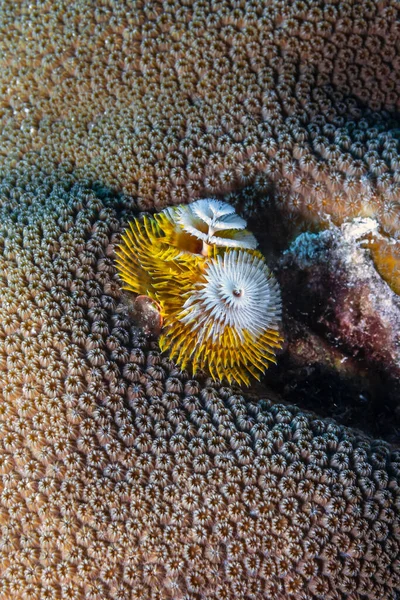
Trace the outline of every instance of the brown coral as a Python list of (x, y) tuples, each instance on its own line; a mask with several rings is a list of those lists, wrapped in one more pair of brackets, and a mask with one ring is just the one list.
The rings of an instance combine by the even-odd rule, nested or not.
[(396, 113), (399, 107), (398, 82), (400, 65), (396, 44), (399, 29), (397, 5), (389, 0), (335, 3), (311, 0), (262, 2), (221, 0), (213, 2), (138, 1), (134, 5), (121, 2), (104, 2), (94, 11), (84, 3), (55, 2), (51, 5), (5, 2), (2, 8), (2, 116), (4, 127), (2, 151), (11, 161), (18, 160), (15, 144), (30, 152), (39, 152), (50, 162), (67, 162), (77, 178), (93, 178), (139, 198), (141, 205), (160, 207), (194, 198), (207, 191), (219, 194), (250, 183), (264, 192), (266, 184), (258, 178), (264, 169), (288, 209), (295, 189), (300, 195), (295, 213), (320, 221), (328, 214), (340, 221), (345, 217), (381, 215), (384, 230), (391, 234), (397, 229), (399, 210), (392, 205), (398, 194), (399, 164)]
[[(316, 598), (394, 599), (400, 586), (397, 561), (400, 541), (399, 501), (400, 456), (387, 445), (294, 408), (241, 396), (236, 390), (191, 379), (156, 351), (132, 325), (108, 256), (112, 252), (121, 201), (113, 197), (99, 199), (93, 192), (71, 182), (62, 171), (44, 195), (38, 187), (44, 175), (32, 168), (29, 173), (14, 171), (14, 190), (25, 199), (18, 206), (10, 200), (1, 207), (1, 272), (2, 280), (0, 344), (2, 366), (2, 401), (0, 407), (1, 452), (0, 456), (2, 544), (0, 551), (0, 598), (69, 598), (246, 598)], [(87, 264), (92, 268), (89, 280), (83, 268)], [(68, 227), (61, 219), (68, 212)]]
[[(292, 216), (323, 221), (328, 213), (337, 221), (356, 214), (377, 216), (388, 235), (396, 231), (398, 160), (395, 113), (398, 106), (397, 7), (392, 2), (318, 2), (186, 1), (103, 3), (95, 8), (83, 2), (3, 2), (1, 9), (1, 233), (0, 362), (1, 366), (0, 451), (1, 497), (0, 597), (46, 599), (199, 598), (394, 599), (399, 591), (399, 495), (400, 457), (385, 444), (291, 408), (241, 397), (236, 391), (189, 379), (155, 351), (131, 325), (114, 276), (110, 245), (137, 197), (140, 208), (159, 207), (196, 198), (205, 191), (220, 194), (249, 184)], [(240, 198), (249, 212), (253, 198), (246, 190)]]
[[(40, 4), (5, 2), (2, 6), (2, 98), (0, 114), (2, 129), (2, 153), (8, 166), (21, 159), (20, 148), (33, 158), (39, 152), (50, 175), (53, 162), (67, 164), (73, 178), (98, 181), (139, 200), (140, 207), (160, 209), (171, 203), (180, 204), (202, 195), (231, 193), (231, 201), (239, 203), (246, 212), (256, 208), (254, 194), (283, 209), (289, 221), (307, 220), (323, 225), (331, 218), (337, 223), (354, 216), (377, 217), (385, 234), (397, 236), (400, 215), (398, 206), (399, 180), (398, 124), (400, 63), (396, 42), (399, 33), (398, 6), (390, 0), (358, 2), (288, 1), (238, 1), (188, 2), (170, 1), (104, 2), (94, 11), (80, 0)], [(385, 244), (376, 251), (377, 266), (397, 290), (399, 286), (399, 247)], [(251, 186), (252, 194), (238, 195), (237, 188)]]

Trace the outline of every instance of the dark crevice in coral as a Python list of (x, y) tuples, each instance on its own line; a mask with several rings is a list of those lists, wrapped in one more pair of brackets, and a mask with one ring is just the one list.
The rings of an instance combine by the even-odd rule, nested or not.
[[(343, 425), (355, 427), (372, 436), (384, 439), (396, 446), (400, 446), (400, 413), (398, 405), (399, 391), (399, 382), (378, 369), (372, 369), (360, 358), (355, 359), (345, 354), (337, 360), (349, 362), (349, 372), (344, 374), (326, 364), (311, 359), (308, 363), (300, 360), (296, 362), (293, 357), (284, 353), (278, 360), (278, 364), (270, 368), (263, 379), (262, 383), (286, 401), (325, 417), (331, 417)], [(292, 343), (293, 330), (287, 339), (288, 344)], [(286, 324), (294, 328), (294, 322), (287, 320)], [(304, 337), (304, 323), (301, 328)]]

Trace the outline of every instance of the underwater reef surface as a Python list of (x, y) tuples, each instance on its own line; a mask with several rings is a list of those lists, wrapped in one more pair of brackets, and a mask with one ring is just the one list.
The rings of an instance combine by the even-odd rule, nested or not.
[[(289, 246), (289, 237), (303, 228), (321, 229), (354, 218), (373, 218), (379, 226), (372, 240), (374, 263), (394, 290), (398, 290), (398, 193), (399, 13), (396, 2), (212, 1), (169, 0), (164, 2), (2, 2), (0, 14), (1, 117), (0, 152), (0, 375), (2, 398), (0, 405), (0, 599), (172, 599), (396, 600), (400, 593), (400, 455), (393, 445), (310, 413), (301, 406), (288, 406), (266, 387), (261, 398), (179, 371), (133, 323), (130, 308), (121, 292), (114, 265), (114, 248), (127, 221), (140, 210), (158, 209), (215, 193), (276, 232), (269, 249), (274, 259)], [(344, 305), (324, 324), (323, 345), (335, 334), (349, 353), (361, 344)], [(366, 341), (368, 368), (387, 373), (395, 368), (396, 345), (378, 349), (382, 339), (391, 341), (389, 328)], [(304, 276), (304, 293), (313, 296), (317, 279), (296, 241), (282, 261), (292, 256), (293, 278)], [(336, 266), (343, 264), (334, 229), (316, 240)], [(376, 272), (360, 291), (372, 282), (385, 294)], [(377, 324), (380, 295), (371, 304)], [(334, 270), (317, 264), (328, 281)], [(353, 270), (338, 270), (345, 284)], [(288, 371), (288, 385), (295, 389), (295, 373)], [(296, 332), (307, 331), (296, 313)], [(387, 287), (386, 302), (396, 303)]]
[(0, 598), (190, 599), (251, 598), (318, 599), (395, 599), (400, 588), (399, 557), (400, 452), (384, 442), (316, 416), (298, 407), (272, 402), (266, 393), (262, 399), (178, 370), (132, 323), (111, 259), (120, 226), (118, 201), (114, 196), (99, 198), (94, 192), (58, 175), (43, 193), (40, 172), (30, 171), (29, 191), (25, 189), (23, 171), (13, 187), (25, 197), (17, 206), (5, 203), (0, 210), (1, 242), (0, 342), (2, 401), (0, 405), (1, 540), (0, 555)]
[(264, 383), (271, 386), (285, 399), (313, 409), (321, 415), (333, 416), (341, 422), (354, 425), (374, 435), (383, 436), (394, 444), (400, 445), (400, 409), (399, 405), (400, 357), (400, 298), (377, 273), (370, 253), (371, 241), (376, 236), (377, 222), (371, 219), (356, 219), (339, 227), (332, 227), (320, 233), (304, 233), (298, 236), (278, 260), (276, 271), (283, 291), (285, 348), (278, 362), (278, 367), (266, 376)]

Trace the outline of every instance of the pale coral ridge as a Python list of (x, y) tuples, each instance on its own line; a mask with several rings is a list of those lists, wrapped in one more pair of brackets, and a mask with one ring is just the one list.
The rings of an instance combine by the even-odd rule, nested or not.
[[(397, 42), (399, 35), (399, 8), (396, 0), (294, 0), (225, 0), (103, 1), (96, 8), (83, 1), (9, 1), (2, 2), (0, 47), (1, 85), (0, 119), (2, 134), (0, 150), (10, 167), (26, 152), (40, 152), (46, 172), (51, 173), (53, 161), (68, 163), (78, 179), (96, 179), (139, 199), (140, 207), (159, 209), (211, 194), (231, 194), (231, 203), (238, 202), (246, 213), (257, 208), (254, 197), (272, 201), (285, 212), (285, 218), (295, 222), (300, 218), (323, 225), (331, 218), (337, 223), (354, 216), (377, 217), (387, 235), (397, 235), (399, 228), (399, 193), (400, 159), (398, 144), (398, 124), (400, 65)], [(377, 253), (380, 269), (397, 289), (399, 285), (400, 249), (390, 244)], [(249, 190), (242, 197), (236, 194), (241, 186)]]
[(21, 199), (18, 206), (11, 201), (1, 209), (1, 311), (0, 344), (2, 400), (0, 404), (1, 453), (0, 457), (1, 493), (0, 599), (89, 600), (240, 599), (333, 600), (395, 600), (400, 589), (399, 560), (400, 455), (383, 442), (371, 440), (331, 422), (322, 421), (295, 408), (243, 397), (229, 388), (198, 383), (146, 345), (146, 340), (130, 325), (111, 257), (114, 231), (120, 228), (113, 199), (101, 201), (91, 192), (71, 183), (67, 174), (57, 173), (53, 184), (31, 168), (30, 175), (14, 173), (14, 189)]
[(389, 234), (398, 230), (399, 163), (396, 112), (399, 108), (400, 59), (398, 54), (399, 12), (397, 1), (314, 0), (274, 1), (247, 0), (101, 2), (95, 9), (84, 2), (27, 2), (2, 2), (1, 70), (2, 86), (1, 113), (3, 129), (1, 150), (9, 164), (19, 159), (21, 151), (39, 151), (47, 160), (47, 168), (51, 173), (53, 161), (66, 161), (75, 167), (75, 177), (98, 179), (139, 199), (142, 206), (159, 208), (210, 193), (223, 193), (251, 184), (262, 193), (272, 184), (279, 203), (290, 213), (320, 220), (328, 213), (338, 220), (354, 215), (378, 217)]

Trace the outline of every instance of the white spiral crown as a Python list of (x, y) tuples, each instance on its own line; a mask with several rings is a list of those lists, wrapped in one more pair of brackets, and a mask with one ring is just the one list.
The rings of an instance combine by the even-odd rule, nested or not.
[(228, 327), (232, 329), (243, 339), (243, 334), (245, 330), (255, 339), (261, 336), (267, 329), (278, 329), (281, 313), (281, 302), (278, 284), (265, 263), (257, 256), (242, 250), (232, 250), (209, 261), (205, 273), (205, 282), (198, 284), (197, 288), (184, 303), (180, 320), (186, 324), (192, 325), (191, 330), (197, 332), (199, 344), (203, 341), (206, 336), (216, 340)]
[(175, 209), (176, 218), (178, 222), (184, 230), (205, 243), (211, 245), (252, 249), (256, 248), (257, 242), (252, 233), (245, 231), (246, 221), (237, 214), (232, 206), (224, 202), (214, 199), (201, 199), (190, 204), (180, 206)]

